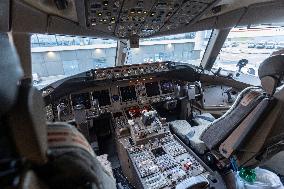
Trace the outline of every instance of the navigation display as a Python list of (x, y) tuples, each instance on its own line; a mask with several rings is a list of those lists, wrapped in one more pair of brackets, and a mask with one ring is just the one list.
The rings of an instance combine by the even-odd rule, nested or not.
[(169, 81), (165, 80), (160, 82), (162, 94), (166, 94), (174, 92), (174, 85), (172, 81)]
[(136, 95), (135, 86), (127, 86), (125, 87), (120, 87), (121, 98), (122, 102), (125, 102), (135, 100), (137, 99)]
[(72, 106), (76, 106), (77, 105), (82, 104), (84, 105), (86, 109), (90, 109), (91, 107), (90, 97), (89, 93), (81, 93), (79, 94), (72, 94), (71, 96)]
[(158, 82), (152, 82), (150, 83), (145, 83), (146, 92), (148, 97), (150, 97), (160, 95), (160, 91), (159, 87)]
[(102, 90), (100, 91), (94, 91), (92, 95), (93, 97), (93, 99), (97, 99), (99, 103), (99, 106), (104, 106), (111, 105), (109, 90)]

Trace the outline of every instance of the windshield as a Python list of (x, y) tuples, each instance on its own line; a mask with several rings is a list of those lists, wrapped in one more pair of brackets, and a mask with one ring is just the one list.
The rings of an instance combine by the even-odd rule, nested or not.
[[(214, 65), (216, 69), (220, 68), (232, 71), (236, 71), (241, 73), (254, 75), (257, 76), (258, 74), (258, 68), (260, 64), (274, 52), (284, 48), (284, 27), (279, 27), (258, 26), (250, 29), (244, 28), (233, 28), (230, 32), (218, 56)], [(241, 63), (245, 63), (244, 67), (240, 68)]]
[(129, 50), (128, 57), (126, 64), (138, 64), (146, 62), (150, 63), (150, 62), (173, 61), (187, 63), (194, 65), (199, 66), (207, 45), (209, 39), (211, 34), (211, 30), (207, 30), (205, 31), (193, 32), (175, 35), (166, 36), (162, 37), (150, 38), (140, 40), (140, 48), (134, 48)]
[(47, 35), (35, 34), (31, 36), (31, 45), (32, 67), (33, 83), (37, 88), (42, 88), (51, 83), (69, 76), (73, 75), (92, 69), (97, 68), (114, 66), (115, 61), (116, 51), (117, 42), (113, 40), (92, 38), (82, 37), (62, 36), (56, 35)]
[[(34, 34), (31, 38), (32, 65), (33, 83), (37, 88), (42, 88), (56, 81), (64, 78), (73, 75), (92, 69), (98, 68), (111, 67), (115, 66), (116, 51), (117, 45), (117, 41), (113, 40), (84, 37), (55, 35), (50, 35)], [(193, 64), (199, 66), (212, 31), (199, 31), (201, 32), (196, 32), (152, 38), (144, 39), (140, 40), (140, 47), (128, 51), (125, 64), (136, 64), (166, 61), (175, 61)]]

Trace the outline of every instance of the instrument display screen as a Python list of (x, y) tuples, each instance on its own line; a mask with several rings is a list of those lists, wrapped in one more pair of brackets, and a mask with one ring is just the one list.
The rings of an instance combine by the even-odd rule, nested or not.
[(135, 86), (128, 86), (124, 87), (120, 87), (121, 98), (122, 102), (132, 101), (137, 99), (135, 88)]
[(102, 90), (100, 91), (94, 91), (92, 95), (93, 97), (93, 99), (97, 99), (99, 103), (100, 106), (104, 106), (111, 105), (109, 90)]
[(89, 93), (81, 93), (79, 94), (72, 94), (71, 96), (72, 106), (75, 106), (80, 104), (84, 105), (86, 109), (90, 109), (91, 108), (91, 104), (90, 95)]
[(153, 82), (149, 83), (145, 83), (146, 92), (148, 97), (150, 97), (160, 95), (160, 91), (158, 82)]
[(174, 85), (172, 81), (169, 81), (165, 80), (160, 82), (161, 88), (162, 93), (165, 94), (171, 93), (174, 92)]

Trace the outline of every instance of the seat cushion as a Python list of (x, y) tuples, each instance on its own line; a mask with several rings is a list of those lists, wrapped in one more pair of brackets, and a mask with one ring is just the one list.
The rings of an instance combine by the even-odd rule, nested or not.
[(199, 125), (207, 125), (214, 121), (216, 119), (211, 115), (213, 114), (207, 113), (203, 113), (203, 114), (195, 116), (193, 120)]
[(171, 128), (174, 133), (175, 134), (184, 142), (188, 145), (189, 144), (187, 140), (186, 142), (186, 136), (190, 131), (191, 125), (185, 120), (176, 120), (174, 121), (173, 121), (169, 123)]
[(207, 148), (204, 142), (200, 139), (201, 135), (209, 126), (209, 124), (205, 125), (203, 125), (192, 127), (190, 128), (189, 132), (186, 136), (186, 140), (189, 141), (190, 146), (197, 152), (200, 154), (204, 154), (207, 149)]
[(201, 154), (204, 154), (205, 150), (207, 149), (203, 141), (200, 140), (200, 136), (203, 132), (203, 131), (207, 129), (208, 125), (204, 125), (192, 127), (191, 126), (186, 120), (176, 120), (169, 123), (173, 132), (187, 145), (191, 147), (197, 152)]

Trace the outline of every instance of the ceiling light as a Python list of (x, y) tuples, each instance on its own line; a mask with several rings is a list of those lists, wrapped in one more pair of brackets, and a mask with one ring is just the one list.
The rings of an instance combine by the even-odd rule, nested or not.
[(49, 51), (48, 50), (47, 55), (49, 58), (54, 58), (55, 57), (55, 53), (51, 51)]
[(103, 51), (101, 49), (95, 49), (95, 53), (99, 54)]

